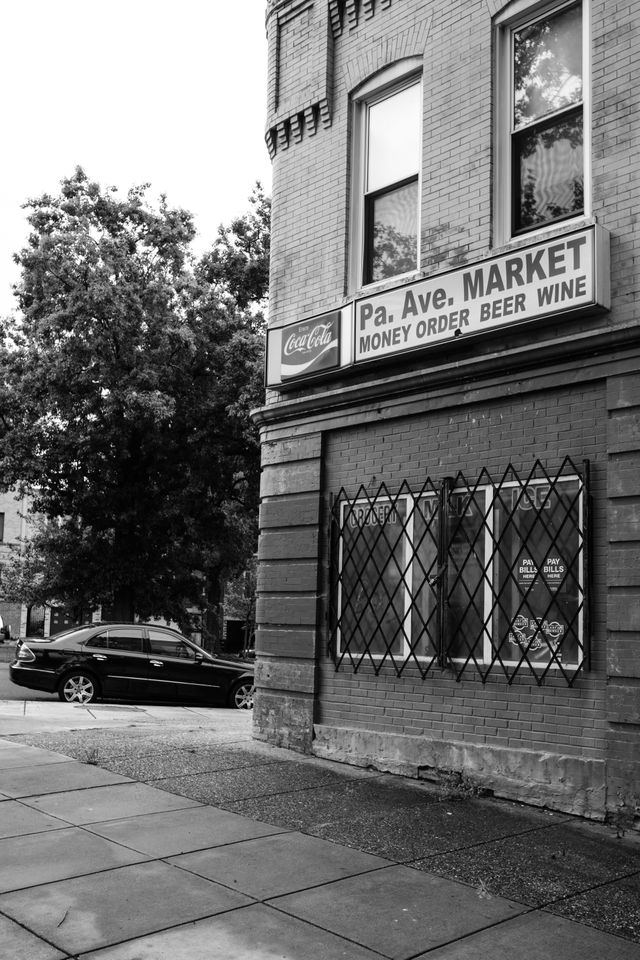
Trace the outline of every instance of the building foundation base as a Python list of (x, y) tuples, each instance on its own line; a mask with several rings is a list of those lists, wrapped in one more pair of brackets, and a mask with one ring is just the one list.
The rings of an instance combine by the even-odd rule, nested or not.
[(351, 728), (335, 727), (321, 724), (314, 727), (313, 754), (318, 757), (422, 779), (451, 782), (451, 774), (455, 774), (459, 784), (465, 784), (467, 789), (490, 792), (495, 796), (598, 820), (605, 819), (605, 762), (556, 753), (481, 744), (472, 744)]

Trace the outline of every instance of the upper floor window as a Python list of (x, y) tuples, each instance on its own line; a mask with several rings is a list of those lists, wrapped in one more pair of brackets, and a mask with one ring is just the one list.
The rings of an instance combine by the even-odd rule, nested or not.
[(518, 18), (499, 25), (498, 76), (498, 126), (499, 130), (497, 204), (504, 239), (550, 224), (583, 214), (585, 210), (585, 56), (583, 3), (570, 3), (528, 7)]
[(413, 74), (407, 75), (408, 65), (392, 68), (360, 90), (355, 98), (354, 151), (354, 178), (352, 224), (352, 286), (357, 287), (408, 273), (417, 269), (419, 250), (419, 192), (421, 141), (421, 83), (412, 63)]

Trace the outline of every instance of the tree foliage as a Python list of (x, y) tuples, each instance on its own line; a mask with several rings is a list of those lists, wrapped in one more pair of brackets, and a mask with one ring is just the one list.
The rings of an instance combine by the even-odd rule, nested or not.
[(248, 412), (262, 400), (263, 319), (260, 308), (266, 296), (269, 235), (269, 203), (258, 187), (252, 198), (252, 212), (220, 231), (212, 249), (198, 263), (189, 251), (195, 228), (190, 214), (161, 201), (156, 210), (148, 203), (146, 186), (130, 190), (123, 198), (114, 187), (104, 191), (80, 170), (62, 182), (59, 196), (44, 196), (26, 203), (31, 231), (27, 245), (16, 257), (22, 277), (16, 289), (19, 316), (0, 323), (3, 415), (0, 424), (0, 463), (4, 482), (31, 496), (33, 511), (42, 518), (23, 562), (4, 574), (5, 596), (19, 583), (37, 603), (45, 599), (86, 605), (115, 603), (145, 616), (166, 616), (186, 626), (189, 607), (199, 602), (206, 584), (237, 569), (254, 548), (260, 446)]

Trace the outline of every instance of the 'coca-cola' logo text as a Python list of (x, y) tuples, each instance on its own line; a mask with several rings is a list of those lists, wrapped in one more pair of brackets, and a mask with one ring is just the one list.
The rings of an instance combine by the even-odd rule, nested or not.
[(331, 324), (318, 324), (306, 332), (302, 332), (292, 333), (285, 342), (284, 347), (284, 352), (285, 356), (290, 356), (295, 353), (307, 353), (313, 351), (319, 350), (331, 344), (333, 337)]

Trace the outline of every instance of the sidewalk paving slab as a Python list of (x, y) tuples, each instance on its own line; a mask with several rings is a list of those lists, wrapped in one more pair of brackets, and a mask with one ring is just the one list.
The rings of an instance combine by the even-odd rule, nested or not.
[(96, 834), (155, 858), (162, 858), (203, 849), (216, 845), (232, 845), (244, 840), (249, 840), (282, 832), (282, 828), (263, 823), (209, 806), (197, 806), (183, 810), (155, 813), (87, 825), (86, 829)]
[(147, 860), (147, 856), (75, 827), (56, 829), (49, 832), (9, 838), (0, 841), (0, 892), (15, 891), (66, 878), (79, 876)]
[(57, 882), (0, 896), (0, 910), (58, 948), (73, 954), (93, 950), (191, 921), (251, 904), (251, 899), (215, 883), (193, 875), (160, 861), (153, 861)]
[(369, 950), (317, 927), (258, 904), (116, 946), (79, 956), (78, 960), (381, 960), (381, 954)]
[(264, 900), (391, 866), (389, 861), (295, 832), (277, 835), (245, 842), (239, 848), (235, 845), (207, 849), (173, 858), (168, 861), (198, 875), (219, 882), (259, 900)]
[[(40, 733), (45, 729), (51, 731), (129, 728), (133, 723), (140, 726), (202, 724), (207, 718), (207, 711), (172, 705), (159, 705), (99, 704), (81, 705), (64, 703), (55, 698), (44, 701), (0, 701), (0, 726), (3, 736)], [(226, 731), (217, 733), (223, 740), (233, 737), (237, 731), (246, 730), (246, 717), (231, 716), (227, 718)], [(231, 715), (243, 714), (247, 712), (229, 709), (219, 712)]]
[(68, 954), (60, 951), (33, 934), (9, 918), (0, 915), (0, 955), (7, 960), (67, 960)]
[(9, 797), (15, 799), (99, 786), (133, 782), (129, 778), (97, 767), (64, 758), (68, 762), (37, 765), (33, 767), (22, 767), (3, 771), (2, 782), (2, 792)]
[(423, 874), (405, 866), (396, 865), (266, 902), (282, 911), (354, 941), (393, 960), (406, 960), (444, 943), (470, 934), (520, 913), (527, 908), (499, 897), (485, 897), (482, 893), (454, 882)]
[(35, 810), (16, 800), (7, 799), (0, 801), (0, 839), (5, 839), (11, 837), (40, 833), (58, 829), (68, 828), (69, 824), (59, 819)]
[(535, 911), (482, 931), (471, 938), (459, 940), (423, 955), (414, 960), (638, 960), (640, 953), (638, 945), (583, 925), (552, 916), (540, 911)]
[(56, 763), (65, 763), (69, 761), (69, 757), (53, 753), (48, 750), (26, 745), (17, 745), (11, 744), (2, 747), (0, 755), (0, 761), (3, 771), (20, 768), (30, 768), (40, 765), (45, 765), (49, 766)]
[(140, 783), (129, 781), (124, 783), (29, 797), (22, 802), (32, 807), (76, 825), (95, 823), (111, 819), (120, 819), (126, 817), (169, 810), (175, 810), (200, 806), (195, 801), (162, 791)]

